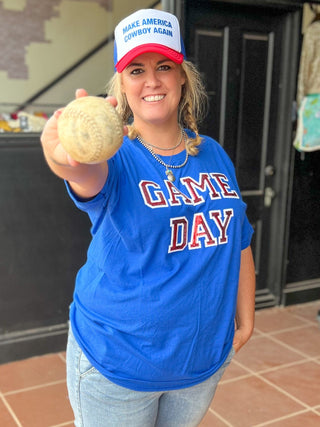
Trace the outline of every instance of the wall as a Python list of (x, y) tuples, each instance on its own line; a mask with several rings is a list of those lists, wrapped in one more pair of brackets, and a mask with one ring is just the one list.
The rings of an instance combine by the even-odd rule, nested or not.
[[(38, 134), (5, 132), (0, 135), (0, 363), (6, 362), (48, 352), (59, 351), (65, 348), (68, 326), (68, 307), (71, 301), (76, 273), (85, 260), (89, 239), (89, 224), (87, 216), (77, 210), (66, 193), (64, 183), (51, 173), (44, 160)], [(5, 43), (1, 46), (0, 67), (0, 112), (10, 112), (72, 65), (113, 32), (114, 26), (120, 18), (139, 8), (150, 6), (150, 1), (131, 0), (129, 6), (127, 1), (93, 0), (0, 0), (0, 43)], [(92, 94), (102, 93), (108, 79), (113, 73), (113, 42), (78, 69), (40, 98), (29, 108), (29, 112), (44, 111), (49, 113), (73, 99), (76, 87), (84, 87)]]
[[(307, 27), (312, 21), (314, 19), (314, 15), (310, 8), (309, 4), (305, 4), (303, 10), (302, 29), (302, 33), (304, 33), (304, 32)], [(317, 4), (313, 3), (313, 7), (320, 13), (320, 8), (319, 4)]]
[[(113, 0), (40, 0), (0, 0), (0, 39), (2, 44), (0, 62), (0, 112), (13, 112), (19, 106), (75, 63), (103, 40), (113, 33), (114, 27), (121, 18), (139, 8), (149, 7), (153, 2), (149, 0)], [(33, 112), (38, 110), (49, 112), (70, 101), (74, 96), (75, 88), (84, 87), (92, 94), (104, 93), (106, 83), (113, 73), (113, 42), (108, 45), (99, 51), (88, 61), (48, 92), (36, 100), (29, 111)]]
[[(320, 254), (320, 207), (319, 203), (320, 191), (320, 174), (319, 169), (320, 155), (320, 151), (301, 153), (293, 149), (292, 158), (292, 187), (290, 209), (288, 217), (289, 230), (288, 249), (286, 263), (285, 283), (283, 294), (282, 303), (286, 305), (306, 302), (315, 299), (319, 299), (320, 291), (320, 266), (319, 262)], [(305, 5), (302, 23), (302, 34), (314, 19), (314, 15), (311, 11), (309, 5)], [(318, 4), (317, 9), (320, 14), (320, 7)]]

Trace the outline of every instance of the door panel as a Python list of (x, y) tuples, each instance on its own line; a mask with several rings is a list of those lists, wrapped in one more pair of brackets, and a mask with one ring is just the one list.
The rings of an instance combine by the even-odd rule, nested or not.
[(225, 117), (225, 106), (226, 78), (226, 64), (225, 62), (227, 50), (225, 44), (228, 40), (224, 30), (214, 31), (196, 29), (195, 34), (195, 48), (196, 56), (195, 60), (202, 74), (203, 79), (206, 85), (207, 92), (209, 99), (209, 112), (203, 124), (202, 122), (201, 130), (204, 134), (213, 135), (222, 145), (224, 141)]
[(280, 74), (282, 29), (285, 15), (283, 11), (260, 7), (258, 8), (228, 4), (223, 5), (208, 1), (188, 2), (186, 16), (186, 41), (187, 51), (202, 73), (208, 93), (210, 111), (199, 131), (213, 137), (225, 148), (234, 163), (243, 198), (248, 206), (248, 217), (255, 230), (252, 245), (255, 259), (257, 278), (257, 295), (269, 295), (270, 301), (281, 291), (272, 289), (268, 281), (268, 268), (271, 208), (274, 196), (273, 181), (274, 177), (275, 133), (278, 117), (279, 79)]
[(267, 150), (268, 138), (270, 99), (270, 69), (272, 66), (268, 68), (268, 62), (272, 64), (273, 52), (269, 47), (270, 40), (274, 37), (268, 35), (244, 33), (242, 36), (242, 61), (240, 73), (240, 87), (236, 159), (236, 166), (239, 183), (243, 191), (248, 190), (263, 190), (264, 182), (264, 178), (263, 167), (266, 161), (265, 156)]

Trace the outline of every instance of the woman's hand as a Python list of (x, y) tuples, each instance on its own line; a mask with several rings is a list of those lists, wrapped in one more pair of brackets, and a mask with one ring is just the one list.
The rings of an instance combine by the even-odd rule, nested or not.
[(245, 332), (244, 328), (238, 328), (240, 329), (236, 329), (234, 336), (233, 342), (233, 346), (236, 353), (240, 350), (242, 346), (244, 346), (250, 338), (252, 334), (252, 330), (246, 331)]
[[(90, 198), (96, 196), (105, 184), (108, 174), (108, 165), (107, 161), (99, 163), (91, 164), (80, 163), (74, 160), (66, 151), (63, 147), (59, 139), (58, 130), (58, 125), (59, 117), (64, 109), (62, 108), (55, 112), (46, 124), (41, 136), (41, 142), (46, 160), (51, 170), (59, 177), (66, 180), (77, 195), (83, 198)], [(77, 99), (88, 95), (87, 91), (83, 89), (78, 89), (75, 95)], [(115, 108), (117, 104), (115, 97), (107, 97), (104, 101), (111, 103)], [(128, 131), (125, 125), (122, 132), (126, 135)]]
[[(40, 139), (41, 141), (46, 158), (50, 166), (50, 161), (58, 166), (68, 166), (75, 167), (79, 165), (79, 163), (73, 159), (71, 157), (65, 150), (61, 144), (58, 133), (58, 120), (64, 108), (62, 108), (54, 112), (53, 116), (49, 119), (44, 128)], [(76, 99), (81, 97), (88, 96), (88, 93), (83, 89), (78, 89), (75, 95)]]
[[(63, 109), (63, 107), (55, 112), (51, 118), (49, 119), (44, 128), (40, 139), (42, 144), (45, 156), (51, 168), (54, 172), (57, 172), (55, 165), (59, 167), (75, 167), (80, 165), (80, 163), (74, 160), (66, 151), (62, 145), (59, 139), (58, 130), (58, 121)], [(88, 96), (87, 90), (82, 89), (77, 89), (75, 95), (76, 99), (83, 97)], [(108, 102), (116, 108), (117, 102), (114, 97), (107, 97), (105, 102)], [(123, 131), (124, 135), (127, 134), (127, 128), (125, 125)]]

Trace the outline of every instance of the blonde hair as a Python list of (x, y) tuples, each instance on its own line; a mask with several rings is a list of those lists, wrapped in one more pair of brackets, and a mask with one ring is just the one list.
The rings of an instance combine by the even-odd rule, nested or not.
[[(185, 75), (186, 81), (182, 88), (182, 92), (178, 110), (178, 121), (181, 126), (189, 129), (194, 132), (195, 137), (188, 137), (186, 145), (187, 152), (193, 156), (198, 154), (198, 147), (201, 143), (201, 138), (198, 131), (198, 125), (205, 116), (208, 104), (208, 98), (199, 72), (194, 65), (194, 64), (188, 61), (184, 61), (181, 65), (183, 74)], [(116, 97), (118, 102), (117, 109), (123, 120), (128, 126), (128, 135), (130, 139), (134, 139), (138, 134), (137, 130), (134, 128), (134, 124), (128, 124), (133, 115), (125, 95), (121, 90), (121, 74), (116, 72), (107, 85), (107, 93)]]

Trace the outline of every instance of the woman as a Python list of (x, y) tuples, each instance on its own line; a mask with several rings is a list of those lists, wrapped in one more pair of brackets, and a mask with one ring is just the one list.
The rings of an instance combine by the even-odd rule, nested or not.
[[(252, 229), (247, 219), (231, 162), (221, 147), (212, 138), (198, 135), (197, 122), (206, 98), (197, 70), (186, 60), (177, 18), (171, 14), (157, 10), (140, 10), (121, 21), (115, 31), (115, 66), (117, 71), (110, 85), (110, 92), (116, 96), (105, 101), (116, 104), (125, 121), (131, 123), (120, 150), (106, 162), (94, 165), (78, 164), (61, 147), (57, 134), (58, 113), (50, 119), (42, 135), (42, 142), (46, 159), (54, 173), (66, 180), (69, 194), (79, 208), (88, 213), (92, 223), (92, 238), (86, 262), (77, 275), (74, 299), (70, 309), (70, 330), (67, 352), (68, 388), (77, 426), (123, 426), (142, 427), (197, 426), (208, 410), (218, 382), (234, 353), (244, 345), (252, 334), (254, 319), (255, 274), (250, 245)], [(86, 96), (85, 90), (78, 90), (76, 96)]]

